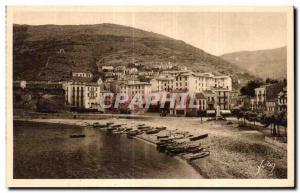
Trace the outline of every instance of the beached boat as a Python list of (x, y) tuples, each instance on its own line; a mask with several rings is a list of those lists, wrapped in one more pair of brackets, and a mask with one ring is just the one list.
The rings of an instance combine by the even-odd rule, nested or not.
[(183, 153), (185, 152), (185, 148), (181, 146), (167, 146), (166, 148), (166, 152), (170, 154), (174, 154), (172, 155), (176, 154)]
[(131, 128), (124, 128), (124, 132), (127, 133), (133, 129)]
[(168, 129), (166, 128), (168, 127), (163, 126), (159, 127), (154, 128), (161, 131)]
[(112, 132), (112, 133), (117, 134), (121, 134), (126, 130), (123, 128), (116, 128), (118, 129), (114, 129)]
[(144, 128), (138, 128), (138, 130), (145, 132), (153, 129), (150, 127), (146, 127)]
[(188, 138), (191, 140), (189, 141), (194, 141), (202, 139), (208, 137), (208, 134), (202, 134), (204, 135), (199, 135), (192, 137)]
[(172, 136), (174, 137), (172, 138), (177, 139), (182, 139), (186, 137), (182, 134), (176, 134)]
[(143, 130), (147, 129), (151, 129), (151, 127), (149, 126), (144, 126), (146, 125), (142, 126), (138, 126), (137, 129)]
[(155, 134), (161, 132), (159, 130), (155, 129), (150, 129), (152, 130), (148, 130), (147, 129), (146, 134)]
[(121, 127), (123, 125), (121, 124), (115, 124), (117, 125), (112, 125), (109, 127), (116, 128)]
[(133, 136), (141, 135), (143, 132), (139, 130), (130, 130), (132, 131), (127, 132), (127, 137), (130, 138), (135, 137)]
[(113, 125), (115, 123), (111, 122), (107, 122), (106, 125), (109, 126)]
[(72, 134), (71, 133), (70, 138), (82, 138), (86, 136), (83, 134)]
[(200, 146), (192, 148), (186, 149), (187, 154), (188, 153), (198, 153), (202, 151), (203, 151), (204, 148), (202, 147), (198, 147)]
[(93, 123), (93, 127), (96, 128), (103, 128), (107, 127), (107, 124), (100, 124), (97, 122), (95, 123)]
[(157, 139), (165, 139), (169, 138), (169, 135), (157, 135)]
[(109, 127), (105, 130), (109, 132), (110, 132), (116, 129), (116, 128), (113, 127)]
[(211, 153), (209, 152), (200, 152), (202, 153), (197, 153), (189, 155), (187, 155), (189, 156), (185, 158), (189, 161), (190, 161), (206, 157)]

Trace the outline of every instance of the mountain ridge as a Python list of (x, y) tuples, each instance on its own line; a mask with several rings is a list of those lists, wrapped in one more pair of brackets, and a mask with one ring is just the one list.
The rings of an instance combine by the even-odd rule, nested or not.
[(286, 45), (278, 48), (268, 49), (249, 51), (244, 51), (234, 52), (226, 54), (221, 55), (220, 57), (237, 66), (243, 69), (248, 70), (250, 74), (255, 74), (259, 77), (264, 79), (269, 78), (279, 79), (286, 78), (287, 74), (286, 68), (287, 58), (287, 50)]
[(13, 43), (14, 79), (37, 80), (64, 80), (72, 70), (88, 70), (97, 73), (98, 65), (126, 65), (127, 63), (136, 62), (146, 65), (150, 65), (169, 62), (179, 65), (186, 65), (189, 69), (201, 72), (213, 72), (217, 74), (227, 74), (232, 76), (235, 81), (241, 80), (243, 82), (256, 77), (250, 75), (244, 70), (217, 56), (212, 55), (181, 40), (178, 40), (156, 33), (121, 25), (104, 23), (106, 24), (82, 25), (35, 25), (37, 26), (14, 24), (13, 29)]

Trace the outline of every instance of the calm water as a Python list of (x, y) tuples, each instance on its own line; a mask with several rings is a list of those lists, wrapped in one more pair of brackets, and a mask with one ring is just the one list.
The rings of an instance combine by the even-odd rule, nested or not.
[[(139, 178), (201, 178), (201, 176), (188, 164), (158, 152), (154, 146), (138, 140), (133, 139), (129, 139), (125, 136), (119, 135), (109, 134), (98, 129), (88, 128), (83, 128), (75, 126), (15, 121), (14, 124), (14, 178), (36, 178), (40, 179), (47, 178)], [(87, 136), (84, 138), (70, 138), (69, 135), (75, 133), (83, 133)]]

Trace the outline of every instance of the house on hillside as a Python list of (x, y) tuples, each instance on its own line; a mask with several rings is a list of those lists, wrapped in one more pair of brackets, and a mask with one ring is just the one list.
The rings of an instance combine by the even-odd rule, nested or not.
[(279, 93), (284, 90), (284, 86), (285, 87), (283, 83), (276, 83), (272, 84), (264, 85), (260, 87), (255, 89), (255, 97), (256, 101), (255, 108), (256, 110), (263, 111), (267, 113), (273, 114), (277, 112), (278, 96)]
[(93, 74), (91, 72), (87, 71), (83, 72), (85, 71), (72, 71), (72, 77), (76, 77), (89, 78), (93, 78)]
[(102, 72), (110, 72), (114, 70), (114, 67), (112, 66), (102, 66), (101, 68)]
[(283, 112), (287, 112), (287, 87), (284, 87), (282, 91), (277, 95), (278, 100), (277, 104), (278, 102), (278, 111), (280, 112), (285, 111)]

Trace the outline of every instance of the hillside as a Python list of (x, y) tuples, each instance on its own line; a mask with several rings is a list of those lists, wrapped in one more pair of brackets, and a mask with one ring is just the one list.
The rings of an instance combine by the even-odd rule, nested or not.
[(279, 79), (286, 78), (287, 74), (287, 51), (285, 46), (280, 48), (272, 49), (268, 50), (248, 51), (236, 52), (223, 55), (220, 57), (234, 64), (243, 69), (248, 70), (252, 74), (254, 74), (264, 79), (268, 78), (274, 78)]
[(162, 35), (133, 28), (114, 24), (98, 24), (96, 25), (43, 25), (39, 26), (17, 25), (13, 25), (13, 43), (14, 79), (37, 80), (62, 80), (67, 79), (71, 71), (78, 70), (83, 71), (88, 70), (97, 73), (97, 65), (125, 65), (131, 62), (135, 62), (147, 65), (159, 64), (161, 62), (170, 62), (187, 66), (188, 68), (202, 72), (213, 72), (217, 74), (230, 74), (236, 82), (239, 78), (243, 82), (254, 77), (248, 74), (243, 70), (234, 66), (221, 58), (207, 53), (182, 41), (173, 39)]

